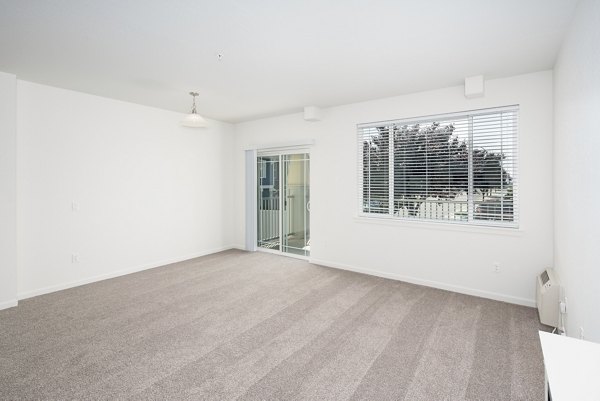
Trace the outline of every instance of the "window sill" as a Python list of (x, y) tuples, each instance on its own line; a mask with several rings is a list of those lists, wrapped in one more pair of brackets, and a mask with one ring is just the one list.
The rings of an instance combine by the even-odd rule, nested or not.
[(363, 224), (369, 224), (382, 225), (430, 230), (449, 231), (471, 233), (494, 235), (501, 235), (519, 237), (523, 236), (524, 232), (521, 228), (489, 226), (474, 224), (455, 223), (447, 222), (425, 221), (413, 221), (399, 218), (383, 217), (376, 217), (356, 215), (353, 221)]

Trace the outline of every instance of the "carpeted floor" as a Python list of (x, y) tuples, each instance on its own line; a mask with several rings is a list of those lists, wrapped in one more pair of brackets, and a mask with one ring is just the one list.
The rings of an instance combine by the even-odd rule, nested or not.
[(235, 400), (413, 400), (417, 401), (456, 400), (543, 400), (544, 375), (537, 330), (541, 328), (534, 309), (308, 264), (304, 261), (270, 254), (229, 251), (25, 300), (16, 308), (0, 311), (0, 399), (36, 399)]

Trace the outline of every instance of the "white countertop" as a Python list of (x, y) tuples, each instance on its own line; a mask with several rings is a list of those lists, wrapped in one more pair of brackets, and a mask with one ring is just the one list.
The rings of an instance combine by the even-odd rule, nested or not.
[(539, 334), (543, 353), (547, 379), (550, 387), (552, 401), (600, 401), (600, 344), (558, 335), (540, 331)]

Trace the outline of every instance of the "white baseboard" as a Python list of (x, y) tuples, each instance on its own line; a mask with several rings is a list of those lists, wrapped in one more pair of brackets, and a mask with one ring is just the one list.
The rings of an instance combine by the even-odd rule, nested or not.
[(0, 310), (6, 309), (17, 306), (19, 300), (15, 299), (13, 300), (12, 300), (0, 302)]
[(117, 277), (133, 273), (158, 267), (191, 259), (227, 250), (233, 248), (233, 246), (225, 246), (209, 250), (199, 252), (181, 257), (173, 258), (152, 263), (116, 271), (69, 282), (45, 287), (33, 290), (18, 293), (18, 299), (20, 300), (30, 298), (36, 296), (58, 291), (82, 285)]
[[(455, 292), (468, 295), (476, 296), (509, 303), (527, 306), (531, 307), (535, 307), (535, 300), (518, 297), (492, 292), (458, 286), (451, 284), (423, 279), (370, 269), (364, 268), (318, 259), (310, 259), (310, 263), (360, 273), (436, 288)], [(129, 274), (199, 257), (231, 249), (245, 250), (245, 246), (237, 244), (225, 246), (188, 255), (116, 271), (83, 279), (23, 292), (18, 294), (18, 300), (5, 301), (0, 303), (0, 310), (16, 306), (19, 300), (62, 290)]]
[(464, 287), (446, 283), (422, 279), (403, 275), (364, 268), (317, 259), (310, 259), (310, 263), (339, 269), (376, 276), (435, 288), (454, 292), (469, 295), (495, 300), (525, 306), (532, 307), (536, 306), (535, 300), (518, 297), (492, 292)]

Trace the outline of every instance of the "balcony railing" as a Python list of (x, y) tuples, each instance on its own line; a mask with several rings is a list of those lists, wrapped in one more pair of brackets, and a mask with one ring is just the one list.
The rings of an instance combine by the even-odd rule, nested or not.
[[(467, 221), (469, 218), (469, 203), (467, 200), (428, 199), (406, 199), (394, 201), (393, 216), (401, 218), (410, 218), (443, 221)], [(499, 197), (491, 197), (484, 199), (475, 199), (473, 203), (473, 220), (485, 220), (504, 221), (509, 222), (514, 220), (514, 216), (512, 199), (503, 199)], [(378, 200), (373, 198), (362, 206), (365, 213), (382, 214), (389, 214), (388, 203), (387, 199)]]
[(406, 218), (412, 217), (422, 219), (457, 221), (468, 220), (468, 201), (444, 200), (439, 200), (410, 201), (394, 201), (394, 216)]
[(258, 200), (259, 206), (257, 227), (258, 231), (258, 240), (261, 242), (265, 242), (272, 241), (280, 237), (279, 228), (280, 221), (279, 212), (280, 205), (278, 196), (276, 197), (272, 197), (262, 198)]

